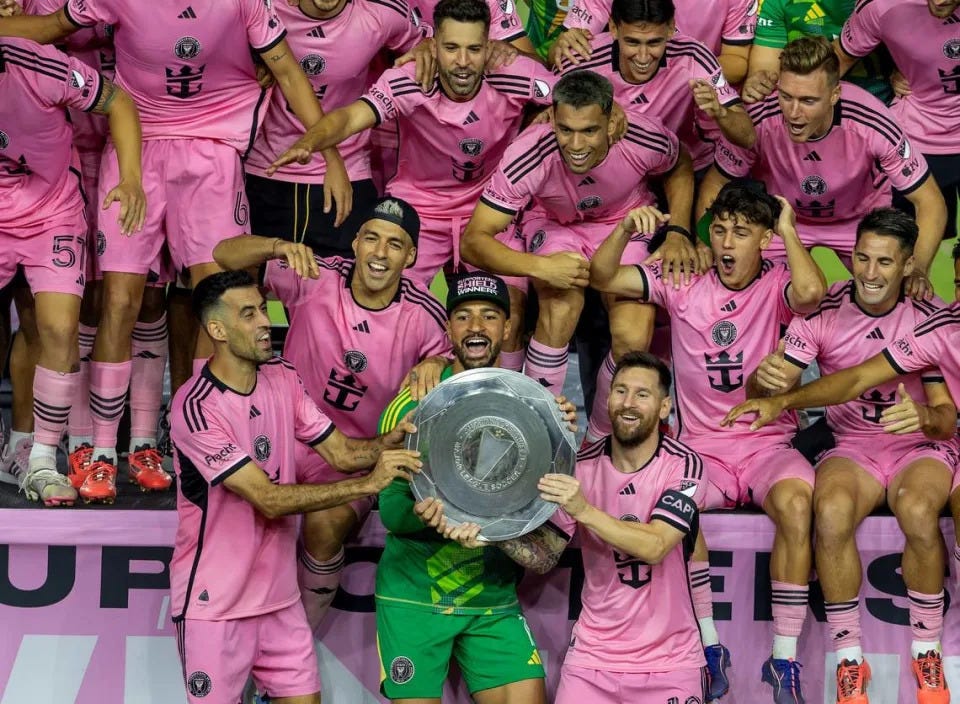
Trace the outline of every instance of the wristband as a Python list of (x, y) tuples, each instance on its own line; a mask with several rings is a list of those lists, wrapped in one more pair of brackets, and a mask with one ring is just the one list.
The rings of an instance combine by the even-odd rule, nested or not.
[(668, 225), (663, 229), (664, 233), (672, 232), (676, 232), (683, 235), (691, 244), (695, 244), (696, 241), (692, 233), (684, 227), (676, 225)]

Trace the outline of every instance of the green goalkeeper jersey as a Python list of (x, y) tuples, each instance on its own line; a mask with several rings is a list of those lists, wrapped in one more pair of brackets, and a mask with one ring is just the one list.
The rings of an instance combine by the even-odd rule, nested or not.
[[(403, 480), (396, 480), (379, 494), (379, 508), (382, 521), (388, 532), (383, 553), (376, 572), (375, 599), (391, 605), (448, 614), (467, 615), (520, 613), (516, 588), (523, 570), (500, 549), (490, 546), (468, 549), (453, 541), (445, 539), (432, 528), (426, 528), (413, 512), (415, 500), (408, 483)], [(410, 398), (409, 389), (404, 389), (381, 415), (379, 430), (380, 434), (391, 431), (418, 404)], [(441, 375), (441, 380), (449, 378), (454, 371), (448, 366)]]
[(526, 0), (529, 10), (525, 29), (528, 37), (538, 53), (542, 58), (546, 60), (549, 49), (562, 32), (563, 22), (573, 4), (573, 0)]
[[(759, 10), (754, 43), (759, 46), (781, 49), (789, 42), (803, 36), (823, 36), (832, 41), (838, 37), (846, 20), (853, 12), (855, 0), (762, 0)], [(850, 81), (864, 88), (886, 103), (893, 97), (887, 77), (892, 69), (892, 62), (883, 48), (860, 60), (846, 76)]]

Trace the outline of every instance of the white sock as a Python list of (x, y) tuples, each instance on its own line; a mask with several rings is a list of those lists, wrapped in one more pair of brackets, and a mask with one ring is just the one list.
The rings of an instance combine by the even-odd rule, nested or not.
[(924, 641), (912, 640), (911, 645), (911, 653), (913, 658), (915, 659), (931, 650), (941, 653), (942, 648), (940, 641)]
[(861, 646), (851, 646), (853, 647), (839, 648), (836, 652), (838, 664), (845, 660), (850, 661), (855, 661), (861, 664), (864, 660)]
[(102, 457), (106, 457), (109, 463), (115, 466), (117, 465), (117, 453), (115, 448), (101, 447), (95, 447), (92, 455), (93, 461), (97, 461)]
[(773, 659), (792, 660), (796, 658), (798, 638), (790, 636), (774, 635), (773, 648)]
[(142, 448), (146, 447), (155, 449), (157, 445), (156, 437), (130, 437), (129, 453), (137, 452), (137, 448)]
[(698, 619), (698, 621), (702, 644), (705, 648), (710, 646), (719, 644), (719, 637), (715, 625), (713, 617), (705, 617)]
[(35, 442), (33, 443), (30, 455), (30, 462), (32, 467), (34, 461), (41, 460), (52, 461), (55, 466), (58, 447)]
[(93, 446), (93, 441), (92, 436), (81, 436), (70, 436), (69, 443), (70, 452), (74, 452), (82, 446), (85, 445)]
[(33, 434), (32, 432), (23, 432), (14, 430), (10, 430), (9, 439), (3, 455), (5, 457), (12, 453), (16, 448), (18, 444), (21, 440), (31, 438)]

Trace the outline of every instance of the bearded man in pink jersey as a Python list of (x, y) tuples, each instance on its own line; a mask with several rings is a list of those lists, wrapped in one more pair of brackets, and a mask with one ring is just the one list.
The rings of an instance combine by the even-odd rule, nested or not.
[[(583, 609), (573, 631), (562, 669), (555, 704), (633, 704), (639, 702), (700, 701), (705, 698), (704, 654), (688, 588), (687, 565), (698, 531), (698, 518), (707, 490), (703, 461), (691, 448), (659, 432), (659, 424), (669, 417), (671, 373), (662, 361), (647, 352), (630, 352), (617, 363), (607, 406), (613, 434), (585, 447), (579, 452), (575, 477), (549, 473), (538, 483), (542, 498), (563, 507), (551, 519), (551, 526), (569, 539), (579, 526), (585, 577), (581, 598)], [(558, 559), (563, 547), (562, 541), (553, 541), (554, 557)]]
[[(944, 239), (957, 236), (957, 202), (960, 195), (960, 9), (960, 0), (885, 0), (857, 4), (834, 45), (840, 58), (840, 74), (845, 74), (857, 61), (883, 42), (910, 88), (893, 100), (890, 109), (912, 141), (913, 146), (923, 154), (946, 203), (947, 215)], [(896, 196), (894, 204), (902, 209), (910, 202)]]
[[(172, 401), (171, 428), (178, 479), (178, 528), (170, 570), (173, 611), (189, 704), (237, 704), (250, 674), (258, 688), (276, 704), (320, 704), (320, 689), (313, 640), (297, 589), (295, 551), (299, 522), (295, 514), (337, 506), (374, 494), (393, 481), (419, 469), (419, 452), (397, 449), (413, 426), (404, 421), (390, 433), (364, 441), (342, 434), (310, 398), (292, 364), (272, 354), (266, 303), (247, 272), (220, 272), (205, 279), (194, 290), (194, 309), (215, 346), (214, 357), (181, 388)], [(297, 484), (296, 444), (305, 443), (344, 473), (377, 466), (361, 478), (321, 484)]]
[[(721, 138), (716, 142), (715, 163), (701, 183), (696, 214), (700, 218), (725, 182), (750, 175), (766, 184), (772, 192), (783, 194), (795, 211), (805, 247), (821, 245), (832, 249), (848, 263), (853, 251), (857, 223), (870, 210), (891, 205), (894, 188), (914, 205), (920, 233), (914, 253), (916, 268), (907, 281), (907, 295), (930, 298), (934, 293), (927, 274), (944, 230), (946, 208), (926, 161), (888, 108), (861, 88), (839, 80), (840, 61), (829, 43), (822, 37), (804, 37), (788, 43), (781, 54), (778, 92), (748, 107), (758, 135), (755, 144), (747, 150)], [(767, 256), (784, 256), (779, 243), (774, 244)]]
[[(858, 525), (877, 507), (890, 506), (906, 538), (902, 563), (913, 640), (911, 648), (920, 704), (948, 702), (939, 646), (943, 631), (945, 554), (938, 518), (947, 501), (959, 448), (953, 438), (956, 428), (956, 408), (939, 369), (912, 374), (864, 392), (854, 401), (827, 409), (826, 420), (836, 439), (836, 446), (819, 459), (814, 495), (815, 554), (818, 576), (823, 592), (832, 648), (837, 651), (837, 703), (842, 704), (867, 704), (866, 687), (872, 673), (861, 648), (859, 597), (862, 578), (855, 532)], [(853, 280), (836, 283), (814, 313), (792, 320), (779, 350), (765, 358), (752, 378), (762, 396), (787, 391), (799, 382), (802, 371), (815, 359), (823, 376), (854, 365), (872, 356), (943, 307), (943, 301), (917, 301), (903, 295), (903, 281), (913, 265), (912, 250), (918, 231), (911, 216), (893, 209), (875, 209), (859, 225), (853, 261)]]
[[(719, 426), (731, 399), (745, 399), (748, 393), (747, 370), (755, 368), (779, 340), (781, 327), (789, 323), (795, 314), (812, 313), (827, 289), (823, 274), (803, 246), (796, 228), (793, 211), (783, 197), (773, 198), (756, 182), (734, 182), (724, 187), (712, 206), (711, 243), (716, 266), (677, 289), (665, 278), (658, 265), (620, 265), (622, 254), (633, 232), (653, 232), (663, 221), (663, 214), (650, 207), (631, 212), (597, 251), (591, 265), (591, 285), (607, 293), (658, 304), (671, 315), (671, 348), (675, 372), (677, 438), (699, 452), (708, 471), (707, 508), (729, 508), (748, 503), (762, 508), (775, 525), (770, 567), (774, 639), (771, 656), (761, 665), (761, 679), (772, 686), (774, 704), (803, 704), (796, 647), (806, 618), (811, 557), (811, 510), (814, 474), (809, 462), (791, 444), (797, 429), (796, 417), (785, 418), (761, 435), (750, 433), (746, 422), (729, 429)], [(694, 604), (705, 642), (717, 638), (712, 616), (708, 555), (705, 540), (699, 539), (691, 566), (693, 595)], [(776, 231), (787, 252), (787, 263), (767, 259), (762, 255)]]
[[(436, 384), (450, 352), (445, 310), (432, 294), (403, 275), (416, 258), (420, 223), (415, 209), (403, 200), (387, 196), (376, 201), (363, 215), (364, 219), (352, 242), (354, 258), (315, 258), (309, 247), (273, 238), (246, 235), (225, 240), (213, 251), (217, 261), (228, 270), (261, 267), (261, 285), (284, 304), (290, 322), (283, 353), (298, 369), (309, 394), (342, 431), (355, 436), (374, 435), (381, 412), (400, 389), (408, 370), (416, 368), (411, 385), (424, 391)], [(299, 562), (299, 578), (303, 601), (311, 625), (315, 630), (335, 597), (344, 563), (343, 543), (372, 509), (373, 499), (364, 499), (305, 515)], [(339, 471), (303, 446), (297, 456), (299, 481), (320, 483), (338, 480)], [(427, 372), (429, 365), (414, 367), (427, 358), (437, 358), (432, 379)]]

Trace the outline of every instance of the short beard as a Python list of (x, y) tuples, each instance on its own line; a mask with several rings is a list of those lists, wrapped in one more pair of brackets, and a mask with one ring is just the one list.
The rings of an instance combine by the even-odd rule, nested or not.
[(462, 366), (466, 369), (475, 369), (492, 367), (500, 355), (502, 344), (490, 341), (489, 350), (489, 356), (483, 360), (468, 359), (465, 354), (463, 345), (454, 346), (453, 351)]
[(629, 432), (620, 432), (616, 418), (612, 419), (612, 431), (614, 439), (623, 447), (629, 449), (635, 448), (644, 442), (655, 432), (659, 425), (659, 418), (654, 416), (644, 422), (634, 430)]

